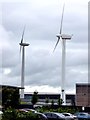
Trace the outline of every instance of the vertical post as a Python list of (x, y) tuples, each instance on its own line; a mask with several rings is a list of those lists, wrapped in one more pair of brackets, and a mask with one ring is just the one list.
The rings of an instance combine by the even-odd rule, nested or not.
[(63, 105), (66, 105), (66, 99), (65, 96), (66, 98), (65, 93), (65, 55), (66, 57), (65, 52), (65, 50), (66, 46), (65, 48), (66, 44), (66, 40), (64, 39), (62, 39), (62, 74), (61, 78), (62, 82), (61, 85), (62, 83), (61, 90), (61, 97), (63, 101)]
[[(22, 46), (22, 62), (21, 75), (21, 87), (24, 88), (24, 69), (25, 57), (24, 58), (25, 55), (24, 46)], [(21, 89), (21, 91), (20, 98), (24, 98), (24, 89)]]

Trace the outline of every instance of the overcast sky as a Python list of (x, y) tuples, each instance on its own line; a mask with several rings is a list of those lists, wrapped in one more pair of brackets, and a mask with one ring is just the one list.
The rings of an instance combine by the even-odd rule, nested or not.
[[(53, 50), (57, 40), (56, 35), (57, 34), (59, 33), (61, 17), (64, 0), (28, 0), (26, 3), (25, 0), (18, 1), (16, 0), (13, 2), (8, 1), (7, 3), (5, 0), (0, 4), (0, 57), (0, 84), (5, 84), (19, 86), (21, 85), (21, 72), (20, 74), (21, 66), (21, 59), (19, 41), (20, 43), (22, 32), (25, 24), (26, 26), (24, 38), (24, 41), (29, 43), (31, 45), (25, 48), (25, 92), (32, 92), (36, 90), (39, 92), (55, 92), (60, 93), (61, 87), (60, 89), (61, 83), (61, 61), (62, 53), (61, 55), (62, 47), (60, 42), (57, 47), (55, 52), (53, 54)], [(87, 83), (88, 81), (88, 0), (67, 0), (65, 3), (65, 7), (63, 23), (63, 33), (72, 34), (73, 34), (72, 40), (68, 41), (67, 40), (66, 49), (66, 83), (65, 81), (66, 87), (66, 92), (69, 93), (75, 93), (75, 87), (76, 83)]]

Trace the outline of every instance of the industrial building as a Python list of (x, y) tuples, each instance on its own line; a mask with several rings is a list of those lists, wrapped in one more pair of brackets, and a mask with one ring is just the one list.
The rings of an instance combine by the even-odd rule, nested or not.
[[(38, 93), (38, 102), (43, 104), (47, 102), (46, 101), (48, 98), (48, 102), (51, 103), (52, 100), (55, 101), (53, 102), (58, 104), (58, 101), (60, 97), (60, 94), (54, 93)], [(67, 94), (66, 97), (66, 101), (67, 105), (75, 105), (75, 94)], [(24, 95), (24, 99), (26, 102), (30, 102), (32, 98), (33, 93), (25, 93)]]

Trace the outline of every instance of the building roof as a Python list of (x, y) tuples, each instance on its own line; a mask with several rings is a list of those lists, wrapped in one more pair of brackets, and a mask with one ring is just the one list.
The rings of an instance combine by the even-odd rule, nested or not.
[[(62, 95), (58, 93), (57, 93), (45, 92), (47, 93), (43, 92), (38, 92), (38, 95)], [(24, 94), (28, 95), (32, 95), (34, 93), (32, 92), (25, 92)], [(76, 94), (65, 94), (68, 96), (69, 95), (70, 96), (74, 96)]]
[(0, 85), (0, 87), (5, 87), (14, 88), (23, 89), (25, 88), (17, 86), (5, 85)]
[(76, 83), (76, 86), (90, 86), (90, 83)]
[[(58, 94), (56, 95), (61, 95), (59, 93), (47, 92), (38, 92), (38, 94), (46, 95), (44, 94), (48, 95), (49, 94), (54, 95)], [(25, 94), (33, 94), (35, 92), (25, 92)]]

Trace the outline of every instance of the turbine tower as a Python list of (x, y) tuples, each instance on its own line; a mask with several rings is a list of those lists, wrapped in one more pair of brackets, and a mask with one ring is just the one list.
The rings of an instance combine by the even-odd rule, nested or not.
[[(23, 43), (23, 39), (25, 30), (25, 26), (22, 34), (21, 42), (19, 43), (20, 47), (20, 52), (22, 52), (22, 58), (21, 71), (21, 87), (24, 88), (24, 82), (25, 78), (24, 80), (25, 76), (25, 47), (30, 45), (27, 43)], [(24, 97), (24, 89), (21, 89), (21, 91), (20, 98), (23, 99)]]
[(61, 98), (63, 101), (63, 105), (66, 105), (65, 90), (65, 73), (66, 75), (65, 69), (66, 55), (66, 40), (70, 40), (72, 36), (73, 35), (63, 34), (62, 33), (62, 29), (63, 17), (65, 4), (64, 3), (63, 8), (62, 14), (61, 21), (60, 31), (58, 35), (56, 35), (57, 39), (58, 39), (55, 46), (53, 51), (55, 51), (56, 48), (60, 40), (61, 40), (62, 46), (62, 68), (61, 73), (62, 71), (61, 78), (61, 82), (62, 80), (61, 85)]

